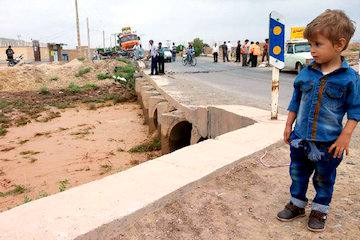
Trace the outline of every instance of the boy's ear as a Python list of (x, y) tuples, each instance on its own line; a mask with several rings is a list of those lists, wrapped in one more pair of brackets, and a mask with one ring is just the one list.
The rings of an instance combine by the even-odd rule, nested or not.
[(340, 53), (341, 52), (347, 47), (347, 40), (344, 38), (340, 38), (334, 45), (335, 50)]

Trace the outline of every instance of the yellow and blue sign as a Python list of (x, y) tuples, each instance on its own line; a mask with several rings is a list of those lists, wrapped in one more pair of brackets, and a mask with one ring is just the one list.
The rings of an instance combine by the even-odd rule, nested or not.
[(285, 35), (285, 31), (284, 18), (280, 14), (275, 11), (274, 11), (270, 13), (270, 17), (269, 38), (269, 54), (270, 58), (269, 61), (270, 65), (271, 65), (279, 69), (285, 68), (284, 67), (284, 57)]

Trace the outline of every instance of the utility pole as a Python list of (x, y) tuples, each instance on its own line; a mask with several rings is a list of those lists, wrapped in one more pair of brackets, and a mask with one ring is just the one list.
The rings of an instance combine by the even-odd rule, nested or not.
[(80, 37), (79, 19), (78, 12), (78, 4), (77, 0), (75, 0), (76, 16), (76, 21), (77, 35), (77, 39), (78, 51), (80, 51), (81, 44)]
[(116, 48), (117, 44), (117, 34), (116, 33), (112, 35), (114, 35), (114, 45)]
[(90, 36), (89, 23), (89, 19), (87, 16), (87, 35), (88, 47), (87, 49), (88, 53), (88, 57), (90, 61), (91, 59), (90, 44)]
[(103, 31), (103, 47), (105, 50), (105, 31)]

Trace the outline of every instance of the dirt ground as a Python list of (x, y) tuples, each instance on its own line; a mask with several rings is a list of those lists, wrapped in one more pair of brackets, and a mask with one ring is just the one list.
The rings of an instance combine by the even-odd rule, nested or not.
[[(57, 66), (42, 66), (48, 68), (52, 68), (59, 77), (54, 85), (49, 85), (48, 91), (42, 93), (38, 91), (38, 86), (49, 81), (38, 76), (30, 79), (28, 86), (23, 84), (23, 79), (29, 76), (22, 73), (24, 67), (36, 72), (39, 66), (21, 66), (17, 68), (9, 68), (0, 71), (0, 75), (5, 76), (10, 85), (1, 84), (8, 91), (0, 91), (0, 212), (35, 199), (47, 196), (103, 177), (124, 170), (160, 155), (158, 143), (151, 150), (143, 151), (132, 151), (133, 148), (145, 143), (152, 143), (156, 136), (148, 136), (148, 129), (144, 122), (142, 111), (139, 105), (135, 103), (136, 98), (132, 90), (111, 80), (99, 80), (95, 77), (97, 73), (109, 71), (115, 66), (123, 65), (123, 62), (97, 62), (98, 70), (78, 78), (78, 85), (68, 88), (69, 82), (80, 67), (95, 67), (93, 63), (81, 63), (74, 71), (62, 72), (67, 67), (75, 62)], [(17, 77), (8, 77), (8, 72), (17, 73)]]
[[(212, 239), (297, 239), (359, 239), (360, 229), (360, 165), (358, 157), (360, 153), (360, 132), (358, 128), (351, 143), (351, 155), (345, 158), (338, 169), (338, 174), (333, 201), (327, 224), (327, 230), (322, 233), (312, 233), (306, 229), (307, 217), (288, 223), (279, 222), (275, 217), (277, 213), (289, 199), (288, 191), (290, 183), (288, 172), (289, 154), (288, 146), (284, 145), (270, 149), (265, 156), (263, 152), (242, 161), (235, 167), (226, 173), (221, 175), (215, 176), (209, 181), (191, 190), (176, 200), (156, 211), (145, 215), (130, 226), (114, 239), (164, 239), (193, 240), (201, 239), (205, 240)], [(312, 185), (309, 185), (308, 198), (312, 198), (314, 193)], [(311, 207), (307, 207), (307, 215), (308, 217)], [(264, 164), (259, 163), (261, 158)]]
[[(10, 68), (4, 67), (0, 69), (0, 91), (8, 91), (12, 92), (25, 91), (39, 91), (40, 88), (45, 86), (51, 89), (60, 89), (68, 86), (72, 82), (76, 84), (95, 83), (100, 85), (109, 82), (109, 80), (98, 82), (96, 75), (99, 73), (110, 73), (115, 66), (122, 66), (126, 65), (125, 63), (112, 60), (91, 62), (86, 60), (82, 62), (76, 59), (64, 64), (56, 63), (47, 64), (49, 63), (35, 64), (24, 64)], [(91, 71), (80, 77), (75, 76), (81, 68), (84, 68), (89, 67)]]

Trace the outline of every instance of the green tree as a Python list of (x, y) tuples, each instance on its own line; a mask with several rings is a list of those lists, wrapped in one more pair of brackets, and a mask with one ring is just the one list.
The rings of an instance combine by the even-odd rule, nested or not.
[(182, 51), (183, 51), (184, 47), (185, 49), (184, 45), (181, 44), (177, 46), (176, 49), (177, 54), (178, 53)]
[(195, 38), (193, 41), (193, 46), (195, 50), (195, 56), (199, 56), (201, 53), (204, 46), (204, 44), (203, 40), (202, 40), (199, 38)]

